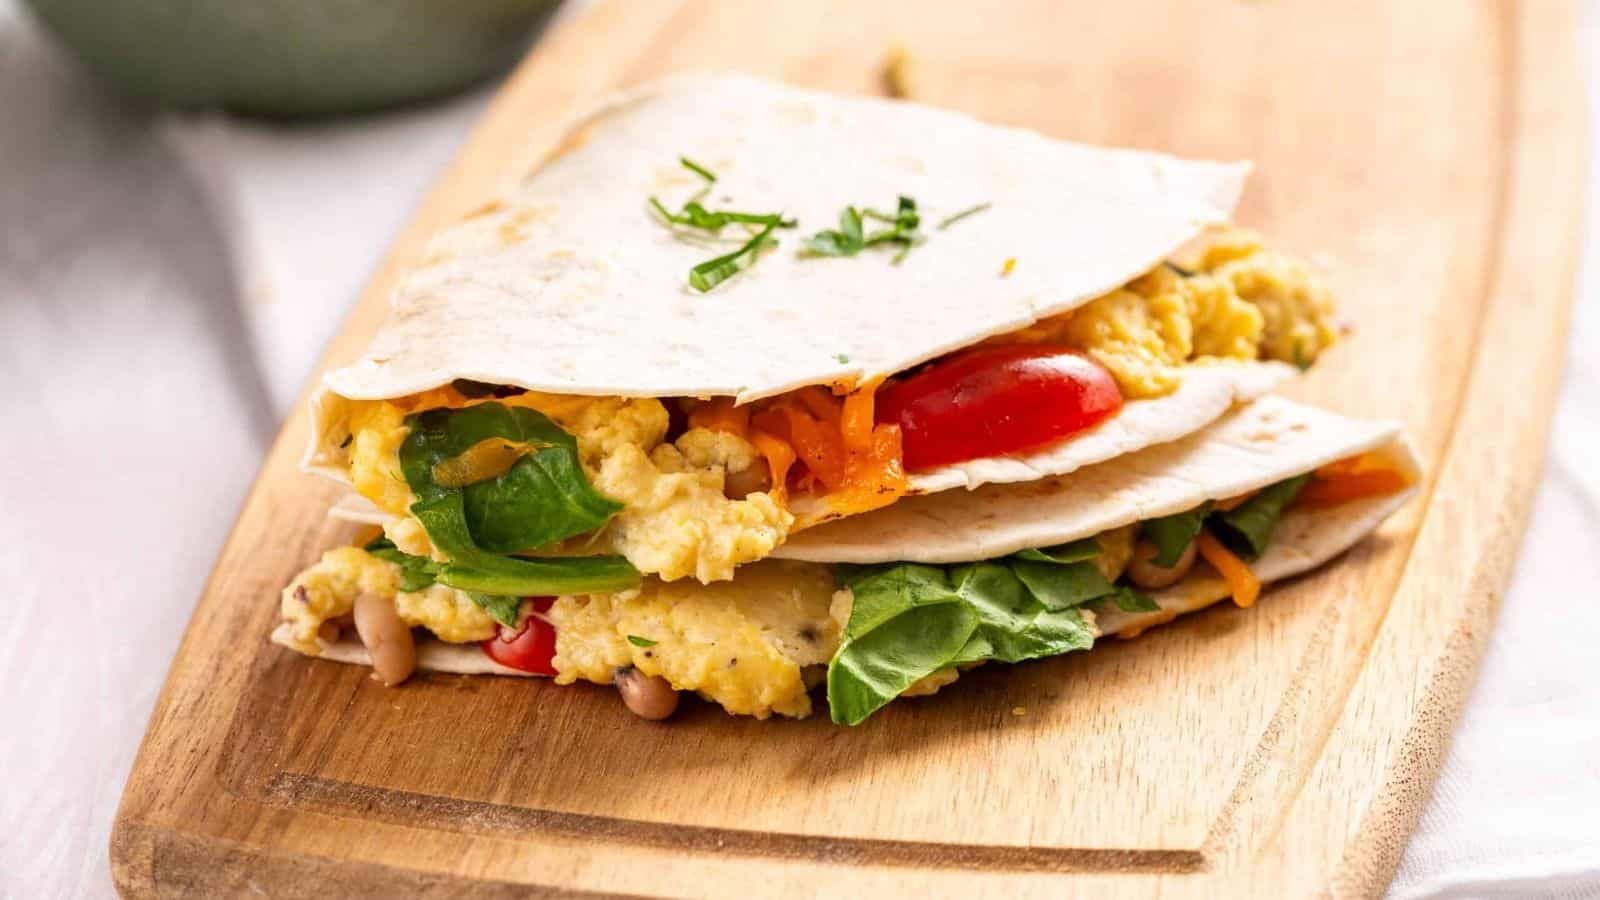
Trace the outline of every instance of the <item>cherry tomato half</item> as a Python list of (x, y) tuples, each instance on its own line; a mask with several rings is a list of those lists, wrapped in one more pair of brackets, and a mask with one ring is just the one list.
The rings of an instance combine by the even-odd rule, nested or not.
[(904, 379), (890, 383), (877, 393), (875, 416), (879, 423), (899, 423), (902, 433), (905, 469), (915, 471), (1038, 447), (1095, 426), (1116, 413), (1122, 406), (1122, 396), (1110, 372), (1083, 354), (1056, 346), (1035, 344), (982, 347), (952, 355)]
[[(553, 658), (556, 647), (556, 629), (540, 617), (529, 615), (524, 618), (521, 629), (514, 629), (501, 624), (497, 636), (480, 642), (480, 648), (494, 661), (511, 668), (540, 675), (554, 676)], [(531, 598), (534, 610), (540, 614), (547, 613), (556, 598), (550, 597)]]

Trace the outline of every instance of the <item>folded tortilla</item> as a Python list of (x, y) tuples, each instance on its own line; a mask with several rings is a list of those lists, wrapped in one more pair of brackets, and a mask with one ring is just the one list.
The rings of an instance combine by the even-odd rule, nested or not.
[[(1234, 412), (1201, 432), (1060, 477), (922, 497), (797, 535), (774, 554), (792, 561), (759, 563), (724, 585), (673, 589), (649, 580), (640, 594), (560, 599), (550, 613), (558, 629), (557, 667), (570, 660), (578, 667), (558, 679), (605, 681), (616, 667), (632, 666), (743, 713), (804, 715), (811, 710), (805, 673), (836, 654), (852, 609), (849, 587), (830, 597), (807, 586), (836, 564), (946, 564), (1013, 559), (1018, 552), (1067, 545), (1254, 492), (1342, 461), (1362, 459), (1399, 475), (1398, 487), (1324, 506), (1291, 506), (1281, 514), (1261, 555), (1248, 565), (1255, 578), (1267, 584), (1315, 569), (1358, 542), (1413, 496), (1421, 479), (1420, 463), (1398, 424), (1353, 419), (1270, 396)], [(1211, 567), (1199, 562), (1180, 582), (1149, 594), (1154, 607), (1132, 612), (1106, 601), (1086, 607), (1085, 623), (1092, 636), (1132, 635), (1232, 596), (1232, 586)], [(427, 641), (419, 647), (419, 668), (441, 672), (525, 674), (493, 662), (475, 645)], [(730, 623), (722, 632), (704, 622), (663, 620), (673, 606), (655, 602), (666, 591), (720, 591), (714, 599)], [(751, 667), (772, 683), (733, 685), (722, 667), (707, 663), (725, 646), (740, 647), (745, 659), (757, 660), (748, 631), (753, 628), (770, 644), (766, 668)], [(316, 647), (324, 658), (361, 664), (369, 660), (359, 642), (348, 638)], [(788, 633), (821, 633), (821, 647), (808, 655)], [(931, 692), (957, 677), (953, 667), (908, 695)], [(278, 643), (304, 651), (287, 623), (272, 635)], [(651, 634), (649, 645), (634, 644), (635, 631)]]
[[(828, 95), (737, 76), (687, 74), (614, 97), (572, 125), (559, 153), (512, 191), (434, 238), (423, 264), (406, 274), (392, 298), (393, 311), (364, 357), (329, 374), (314, 398), (313, 433), (304, 466), (349, 483), (352, 401), (401, 399), (463, 380), (564, 396), (671, 398), (733, 397), (741, 405), (816, 384), (840, 390), (881, 380), (940, 356), (1075, 310), (1139, 277), (1232, 214), (1250, 165), (1185, 160), (1154, 153), (1072, 144), (911, 103)], [(906, 494), (1058, 475), (1195, 431), (1236, 404), (1262, 395), (1295, 374), (1280, 360), (1205, 358), (1200, 349), (1173, 392), (1130, 401), (1110, 422), (1055, 444), (910, 474)], [(682, 277), (691, 265), (749, 236), (735, 228), (733, 242), (666, 226), (646, 205), (647, 197), (688, 197), (701, 183), (679, 156), (716, 170), (707, 204), (783, 212), (800, 227), (774, 233), (781, 243), (728, 283), (699, 294)], [(914, 197), (924, 217), (923, 243), (896, 264), (880, 253), (819, 259), (797, 252), (805, 234), (833, 226), (846, 204), (891, 205), (894, 196)], [(848, 513), (798, 497), (799, 528)], [(1122, 322), (1111, 321), (1107, 339), (1118, 353), (1144, 353)], [(977, 208), (981, 211), (942, 228), (945, 218)]]

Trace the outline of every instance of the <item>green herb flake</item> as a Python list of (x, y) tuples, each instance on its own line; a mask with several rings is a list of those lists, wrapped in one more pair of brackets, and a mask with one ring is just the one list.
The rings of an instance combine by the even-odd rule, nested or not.
[(848, 354), (840, 353), (834, 355), (833, 359), (841, 365), (847, 364), (850, 362), (850, 358)]
[(769, 224), (738, 249), (728, 254), (711, 259), (695, 266), (690, 270), (688, 279), (691, 286), (703, 294), (747, 268), (756, 261), (761, 251), (769, 246), (777, 246), (779, 242), (770, 236), (777, 224)]
[(705, 180), (708, 184), (714, 184), (717, 180), (717, 176), (707, 168), (695, 162), (684, 156), (680, 156), (679, 161), (682, 166), (698, 175)]
[(1164, 266), (1178, 275), (1185, 278), (1190, 278), (1195, 277), (1196, 272), (1181, 266), (1169, 260), (1163, 262)]
[[(806, 239), (802, 245), (802, 252), (815, 256), (847, 257), (857, 255), (866, 248), (884, 244), (896, 245), (900, 248), (891, 261), (898, 265), (913, 247), (921, 245), (925, 240), (919, 229), (921, 218), (914, 198), (899, 196), (895, 213), (887, 213), (869, 208), (860, 210), (853, 206), (847, 206), (840, 212), (840, 227), (836, 230), (821, 231)], [(865, 234), (864, 219), (871, 219), (891, 226)]]
[(1296, 340), (1293, 347), (1293, 353), (1292, 362), (1299, 370), (1303, 372), (1309, 369), (1313, 363), (1313, 359), (1306, 356), (1300, 340)]
[(986, 211), (992, 207), (992, 202), (983, 202), (949, 216), (939, 222), (936, 227), (939, 230), (944, 230), (966, 218)]
[(642, 648), (649, 648), (657, 645), (657, 641), (636, 635), (629, 634), (627, 637), (628, 642), (634, 646)]
[(770, 237), (774, 228), (796, 228), (797, 220), (786, 218), (780, 213), (758, 213), (733, 210), (708, 210), (700, 201), (717, 181), (717, 176), (705, 167), (684, 156), (679, 156), (681, 166), (699, 175), (706, 183), (683, 206), (679, 212), (673, 213), (655, 196), (648, 197), (648, 202), (658, 216), (669, 226), (679, 226), (701, 230), (717, 236), (726, 225), (738, 224), (750, 227), (750, 239), (733, 252), (708, 260), (693, 267), (689, 274), (689, 284), (702, 294), (748, 267), (758, 258), (760, 250), (768, 246), (776, 246), (778, 242)]

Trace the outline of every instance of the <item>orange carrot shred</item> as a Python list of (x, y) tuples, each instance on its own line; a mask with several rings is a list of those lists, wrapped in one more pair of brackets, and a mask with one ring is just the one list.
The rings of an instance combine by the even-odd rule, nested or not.
[(1260, 580), (1250, 569), (1248, 565), (1208, 532), (1202, 531), (1196, 536), (1196, 546), (1199, 554), (1214, 568), (1227, 584), (1237, 606), (1247, 608), (1253, 605), (1259, 596), (1261, 588)]

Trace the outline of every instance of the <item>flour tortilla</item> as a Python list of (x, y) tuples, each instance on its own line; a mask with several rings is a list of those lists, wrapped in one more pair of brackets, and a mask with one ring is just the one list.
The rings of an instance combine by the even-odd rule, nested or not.
[[(1072, 476), (908, 500), (899, 505), (826, 526), (790, 539), (774, 556), (829, 562), (915, 561), (944, 563), (996, 557), (1022, 549), (1072, 541), (1148, 518), (1185, 511), (1205, 502), (1234, 496), (1369, 450), (1383, 453), (1412, 478), (1413, 487), (1393, 494), (1360, 499), (1324, 509), (1292, 508), (1279, 520), (1265, 553), (1250, 568), (1266, 584), (1305, 573), (1338, 556), (1369, 534), (1417, 493), (1422, 471), (1415, 453), (1396, 423), (1356, 420), (1270, 396), (1232, 414), (1200, 434), (1083, 470)], [(1107, 605), (1094, 612), (1097, 635), (1130, 635), (1229, 598), (1231, 592), (1222, 579), (1201, 566), (1177, 585), (1151, 594), (1160, 610), (1133, 614)], [(475, 644), (451, 645), (430, 638), (418, 643), (419, 669), (467, 674), (528, 674), (493, 663)], [(323, 647), (322, 658), (365, 665), (371, 662), (360, 642), (349, 638)], [(291, 647), (289, 626), (281, 625), (273, 635), (273, 641)]]
[[(1240, 409), (1195, 434), (1063, 476), (1016, 484), (990, 485), (979, 490), (907, 498), (889, 507), (796, 533), (773, 552), (773, 557), (828, 563), (876, 563), (902, 561), (943, 564), (995, 558), (1025, 549), (1061, 544), (1151, 518), (1183, 512), (1206, 502), (1237, 496), (1358, 453), (1383, 449), (1415, 480), (1420, 468), (1397, 423), (1355, 420), (1271, 395)], [(1324, 531), (1318, 526), (1311, 530), (1321, 541)]]
[[(1372, 531), (1409, 499), (1415, 489), (1391, 495), (1365, 499), (1322, 510), (1291, 509), (1280, 521), (1266, 551), (1251, 567), (1265, 585), (1308, 572), (1346, 551)], [(1232, 593), (1224, 581), (1213, 573), (1197, 571), (1173, 587), (1151, 594), (1158, 611), (1129, 613), (1109, 605), (1095, 611), (1095, 635), (1133, 635), (1229, 598)], [(530, 673), (497, 664), (482, 652), (477, 644), (449, 644), (432, 637), (418, 641), (418, 670), (470, 675), (489, 674), (535, 677)], [(358, 640), (348, 637), (334, 643), (323, 643), (320, 658), (343, 663), (370, 666), (370, 655)], [(281, 624), (272, 634), (273, 642), (295, 650), (289, 625)], [(1409, 448), (1402, 443), (1393, 447), (1409, 458)]]
[[(741, 76), (684, 74), (615, 97), (571, 127), (563, 152), (498, 201), (435, 237), (422, 265), (404, 276), (392, 299), (393, 311), (364, 357), (327, 375), (316, 399), (308, 468), (341, 477), (349, 399), (390, 399), (465, 379), (565, 394), (656, 397), (728, 395), (745, 402), (813, 384), (850, 384), (887, 376), (943, 354), (1075, 308), (1147, 271), (1211, 225), (1229, 219), (1250, 167), (1061, 142), (913, 103), (815, 93)], [(719, 178), (704, 202), (714, 208), (783, 212), (799, 220), (759, 262), (705, 295), (685, 283), (689, 268), (748, 239), (733, 225), (720, 243), (666, 228), (645, 203), (652, 194), (674, 209), (702, 187), (700, 179), (677, 162), (681, 154), (713, 170)], [(1112, 429), (1098, 451), (1081, 458), (999, 461), (1001, 480), (1059, 471), (1204, 426), (1235, 400), (1259, 394), (1257, 383), (1285, 377), (1279, 364), (1257, 363), (1197, 376), (1198, 402), (1166, 403), (1155, 427)], [(899, 194), (916, 198), (928, 238), (898, 265), (877, 248), (850, 258), (802, 258), (797, 251), (804, 236), (836, 225), (846, 204), (892, 209)], [(919, 476), (914, 491), (993, 481), (981, 466)], [(941, 231), (939, 221), (979, 204), (990, 206)]]

